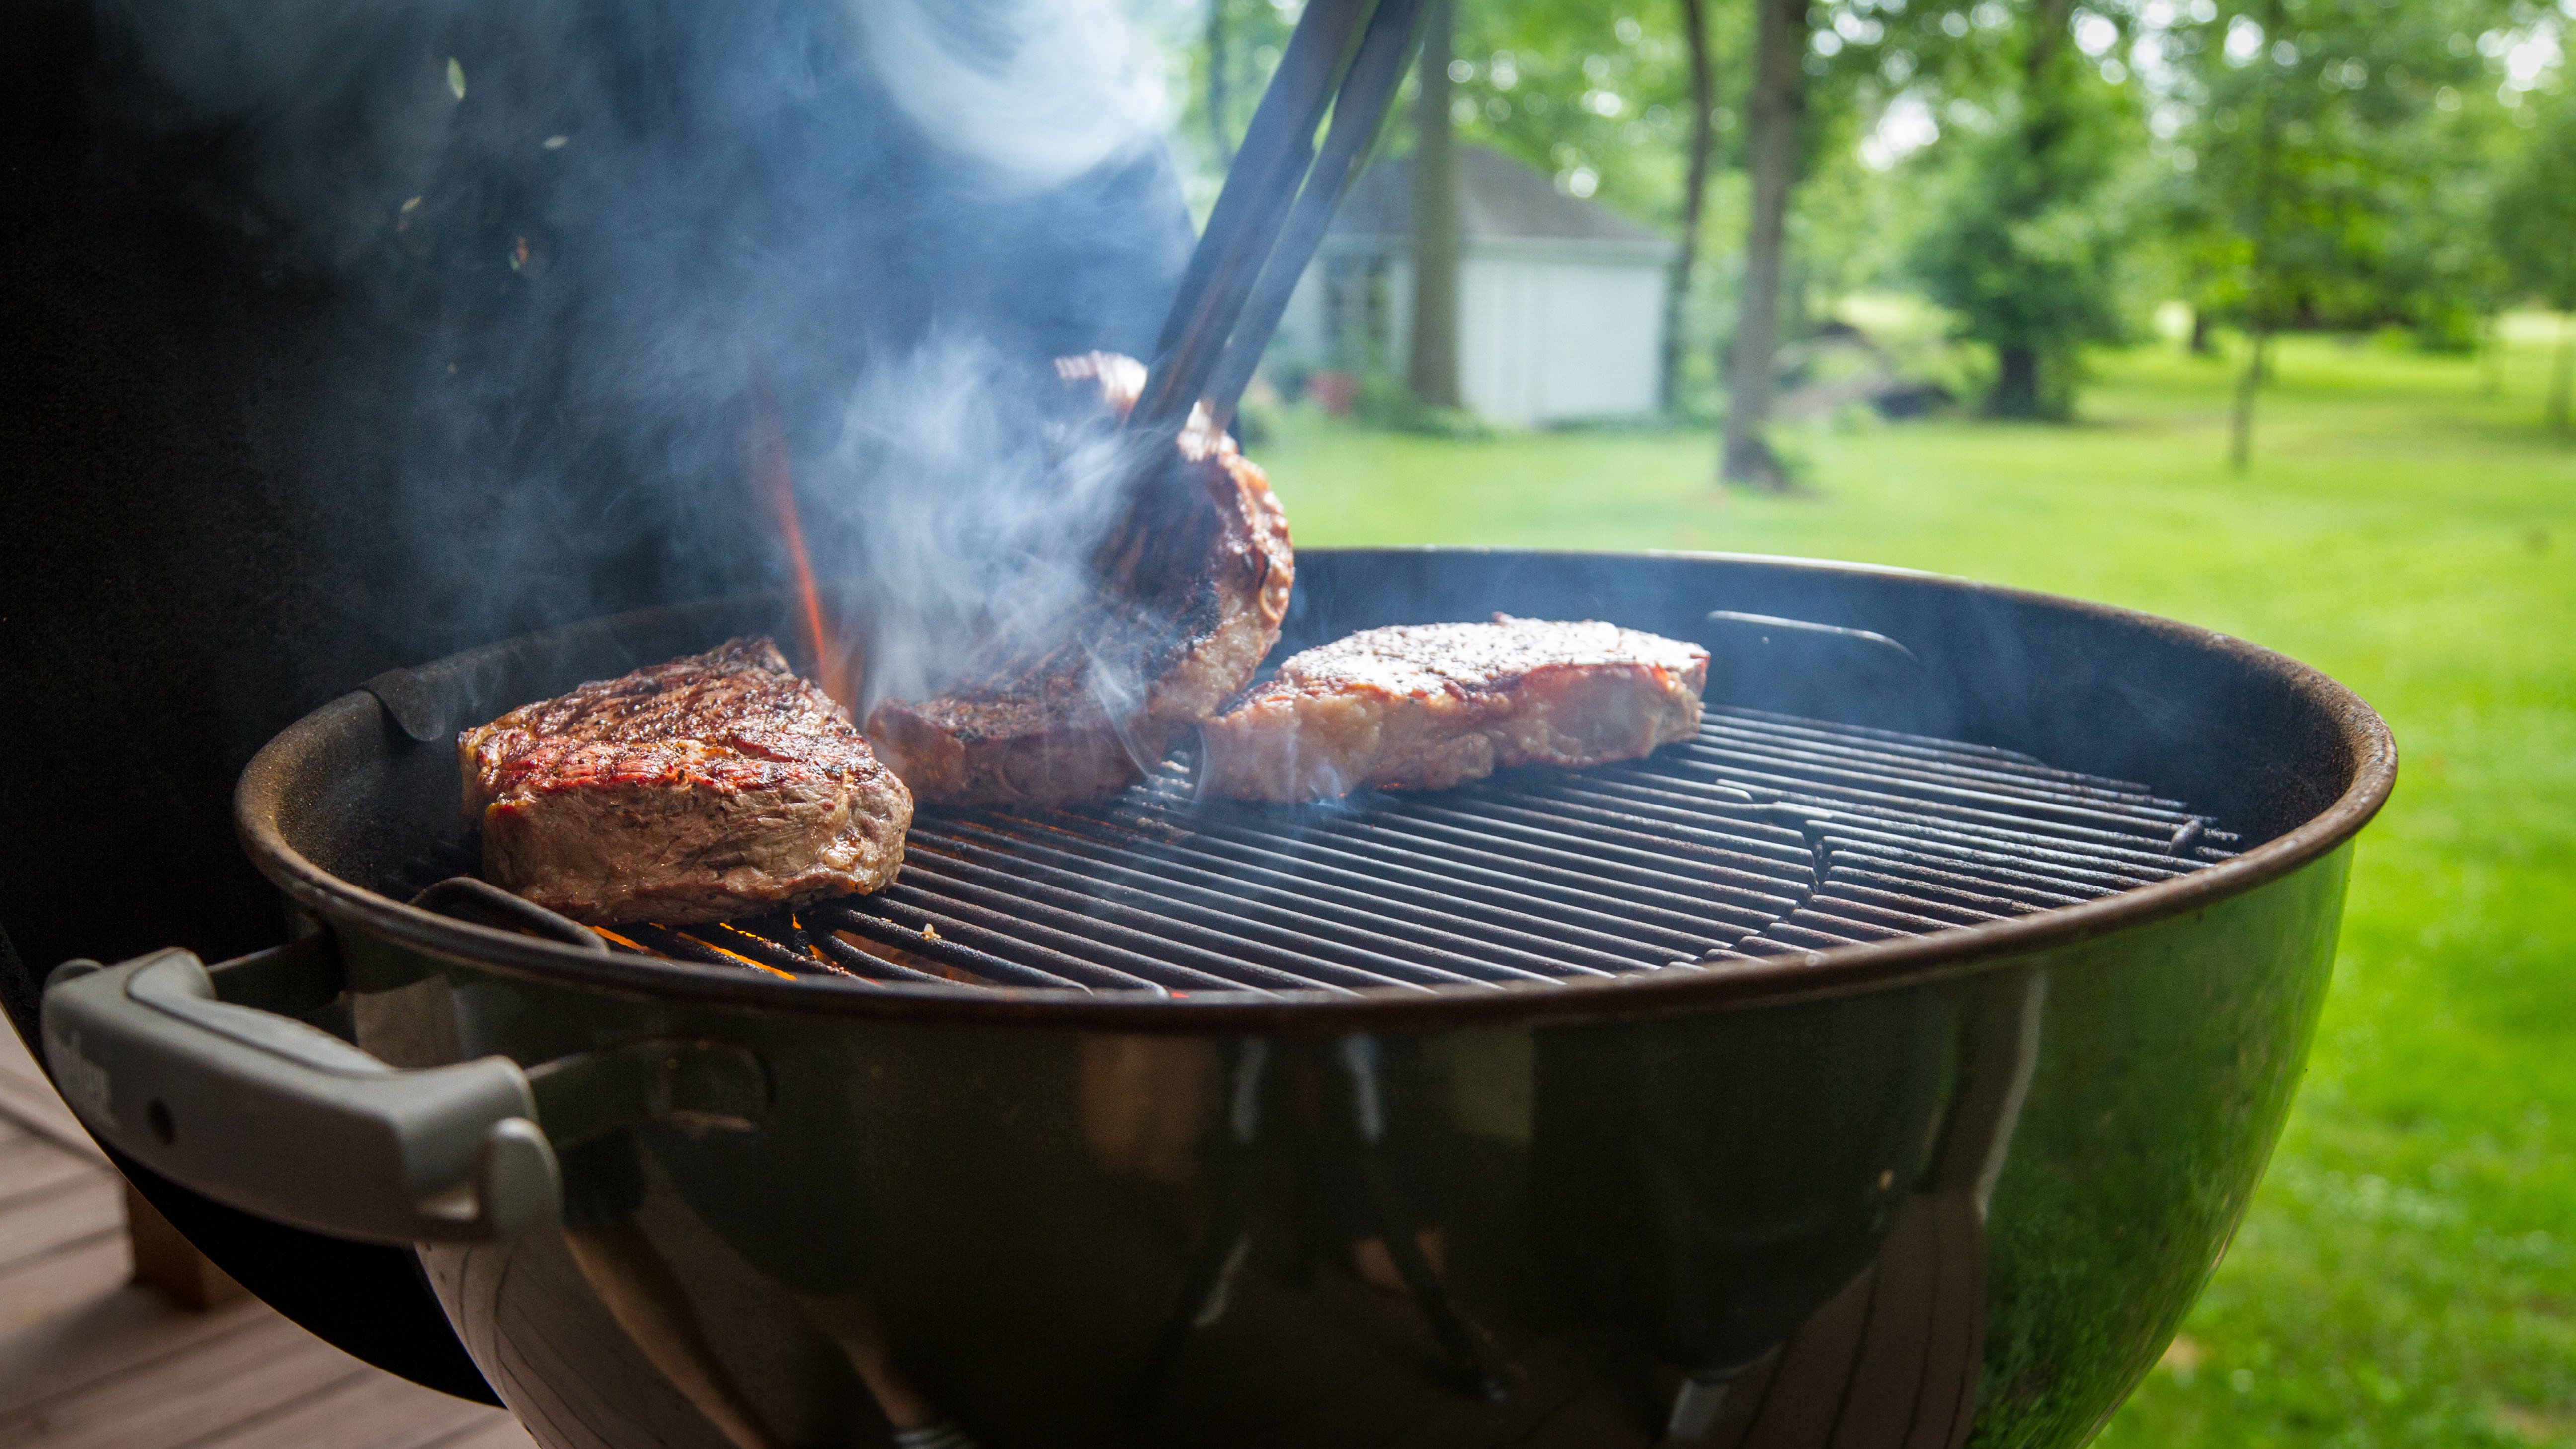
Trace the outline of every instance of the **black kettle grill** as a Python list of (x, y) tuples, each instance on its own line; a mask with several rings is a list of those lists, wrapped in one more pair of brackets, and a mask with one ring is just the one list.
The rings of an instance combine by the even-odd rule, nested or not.
[(242, 842), (310, 927), (296, 943), (208, 970), (181, 951), (58, 972), (46, 998), (47, 1057), (83, 1119), (143, 1164), (252, 1212), (337, 1235), (414, 1244), (450, 1321), (498, 1393), (547, 1444), (838, 1442), (956, 1424), (987, 1444), (1416, 1442), (1960, 1444), (1972, 1432), (2071, 1444), (2093, 1429), (2162, 1349), (2240, 1215), (2289, 1102), (2330, 963), (2351, 838), (2386, 796), (2394, 752), (2376, 716), (2331, 681), (2244, 643), (2138, 615), (1901, 572), (1751, 558), (1309, 550), (1283, 651), (1372, 625), (1509, 612), (1591, 617), (1709, 641), (1717, 655), (1703, 736), (1642, 763), (1292, 810), (1191, 799), (1185, 759), (1097, 810), (925, 814), (896, 887), (796, 919), (601, 936), (445, 872), (473, 851), (454, 809), (456, 724), (784, 618), (770, 596), (608, 618), (378, 679), (289, 728), (252, 763), (236, 799)]

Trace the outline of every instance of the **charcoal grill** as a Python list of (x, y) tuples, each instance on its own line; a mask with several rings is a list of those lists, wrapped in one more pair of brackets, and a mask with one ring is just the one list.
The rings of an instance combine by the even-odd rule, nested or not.
[(76, 1110), (142, 1162), (241, 1207), (323, 1231), (412, 1244), (475, 1362), (548, 1445), (881, 1441), (927, 1403), (990, 1443), (1812, 1443), (1947, 1449), (1980, 1432), (2039, 1446), (2077, 1442), (2155, 1359), (2240, 1215), (2290, 1099), (2329, 966), (2352, 838), (2386, 796), (2395, 760), (2384, 726), (2331, 680), (2234, 639), (2140, 615), (1891, 570), (1731, 557), (1307, 550), (1281, 653), (1367, 626), (1512, 613), (1599, 618), (1709, 643), (1715, 656), (1702, 732), (1641, 762), (1295, 808), (1196, 799), (1186, 750), (1124, 796), (1081, 811), (922, 811), (899, 880), (877, 896), (733, 923), (588, 931), (471, 881), (476, 842), (457, 816), (453, 733), (522, 701), (783, 622), (779, 600), (749, 597), (598, 621), (378, 678), (280, 736), (242, 780), (243, 842), (314, 930), (284, 948), (207, 970), (181, 952), (59, 974), (47, 995), (48, 1047)]

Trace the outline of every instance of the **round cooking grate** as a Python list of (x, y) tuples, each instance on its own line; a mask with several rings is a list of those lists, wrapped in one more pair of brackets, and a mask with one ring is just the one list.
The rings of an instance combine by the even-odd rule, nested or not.
[[(606, 933), (616, 949), (771, 971), (986, 988), (1060, 988), (1147, 993), (1473, 989), (1663, 969), (1696, 969), (1968, 926), (2114, 894), (2227, 859), (2238, 837), (2144, 785), (2065, 770), (2013, 751), (1740, 708), (1710, 708), (1698, 737), (1642, 761), (1577, 771), (1510, 771), (1463, 789), (1417, 795), (1370, 792), (1322, 807), (1194, 801), (1187, 761), (1172, 762), (1118, 798), (1081, 811), (921, 811), (897, 882), (878, 894), (760, 918), (677, 929), (643, 923)], [(413, 862), (399, 891), (475, 867), (470, 842), (445, 859)]]

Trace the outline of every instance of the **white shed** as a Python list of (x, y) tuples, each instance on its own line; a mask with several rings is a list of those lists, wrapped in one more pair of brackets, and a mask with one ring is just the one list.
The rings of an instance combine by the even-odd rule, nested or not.
[[(1459, 350), (1463, 399), (1470, 411), (1497, 421), (1526, 425), (1649, 414), (1658, 408), (1665, 308), (1674, 243), (1594, 202), (1560, 193), (1548, 176), (1492, 149), (1461, 145), (1458, 155), (1461, 233)], [(1350, 370), (1404, 372), (1411, 306), (1411, 165), (1406, 157), (1377, 163), (1354, 184), (1282, 320), (1276, 348), (1303, 361)]]

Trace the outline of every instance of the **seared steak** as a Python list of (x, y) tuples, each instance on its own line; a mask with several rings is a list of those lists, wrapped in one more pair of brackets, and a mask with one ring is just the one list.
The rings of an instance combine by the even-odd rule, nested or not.
[(484, 873), (495, 883), (576, 920), (600, 925), (624, 921), (699, 922), (881, 888), (897, 873), (913, 806), (905, 784), (881, 765), (843, 707), (793, 673), (771, 640), (740, 637), (710, 652), (581, 686), (567, 695), (526, 705), (458, 738), (465, 813), (482, 823)]
[[(946, 803), (1058, 804), (1105, 796), (1131, 783), (1162, 754), (1179, 731), (1210, 716), (1247, 683), (1276, 640), (1293, 581), (1293, 556), (1283, 513), (1263, 474), (1201, 415), (1181, 434), (1174, 466), (1151, 473), (1091, 565), (1100, 583), (1091, 606), (1036, 640), (1011, 640), (968, 662), (946, 692), (927, 700), (884, 699), (868, 715), (867, 732), (887, 761), (921, 799)], [(1057, 362), (1067, 383), (1096, 385), (1108, 410), (1122, 417), (1136, 402), (1146, 370), (1132, 359), (1096, 353)]]
[(1539, 764), (1575, 767), (1644, 756), (1663, 744), (1692, 737), (1698, 729), (1709, 655), (1698, 646), (1597, 621), (1556, 622), (1495, 615), (1493, 622), (1396, 626), (1367, 630), (1293, 656), (1230, 711), (1204, 725), (1201, 787), (1213, 795), (1292, 802), (1337, 797), (1357, 788), (1441, 789), (1488, 775), (1497, 767)]

